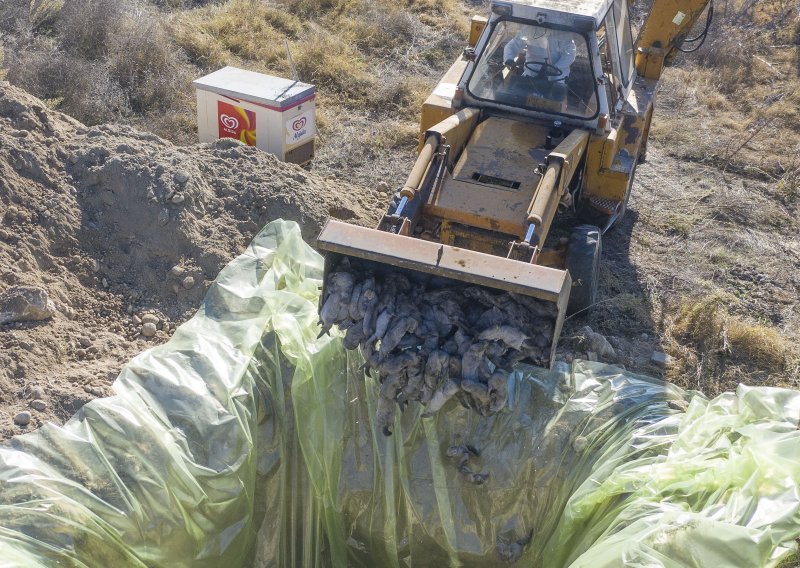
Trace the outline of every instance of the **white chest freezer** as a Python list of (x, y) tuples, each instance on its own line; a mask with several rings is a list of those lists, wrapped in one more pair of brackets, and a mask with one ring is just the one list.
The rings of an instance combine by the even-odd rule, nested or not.
[(234, 138), (272, 154), (284, 161), (300, 164), (308, 163), (313, 159), (315, 151), (316, 123), (316, 88), (309, 84), (231, 67), (226, 67), (194, 81), (197, 99), (199, 137), (201, 142), (212, 142), (221, 138)]

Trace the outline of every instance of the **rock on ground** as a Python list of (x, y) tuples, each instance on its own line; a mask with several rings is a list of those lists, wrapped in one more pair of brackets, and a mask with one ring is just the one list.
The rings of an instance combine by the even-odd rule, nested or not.
[(14, 423), (21, 427), (27, 426), (30, 422), (32, 417), (30, 411), (22, 411), (17, 414), (14, 418)]
[(31, 286), (13, 286), (0, 295), (0, 325), (13, 322), (38, 321), (45, 320), (53, 317), (55, 310), (53, 302), (49, 300), (46, 290)]
[(591, 360), (601, 360), (607, 362), (613, 362), (616, 358), (616, 351), (604, 335), (594, 332), (590, 326), (585, 326), (580, 330), (581, 337), (579, 344), (581, 348), (590, 353), (596, 354), (596, 358)]

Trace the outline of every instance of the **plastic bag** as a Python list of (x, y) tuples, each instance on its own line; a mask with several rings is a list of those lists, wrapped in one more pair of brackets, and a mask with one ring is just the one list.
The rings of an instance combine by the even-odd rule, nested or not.
[[(256, 533), (254, 514), (263, 512), (264, 492), (256, 478), (258, 455), (253, 444), (270, 430), (261, 397), (254, 396), (257, 380), (271, 381), (280, 368), (269, 369), (269, 357), (278, 347), (274, 340), (273, 324), (307, 312), (306, 307), (318, 293), (320, 258), (300, 240), (297, 225), (279, 223), (266, 227), (243, 254), (221, 272), (197, 314), (177, 330), (171, 340), (134, 358), (123, 370), (113, 386), (116, 396), (91, 402), (62, 428), (51, 425), (12, 440), (11, 448), (0, 448), (0, 566), (250, 566)], [(311, 322), (303, 322), (309, 335)]]
[(279, 222), (267, 226), (246, 251), (220, 274), (200, 311), (167, 344), (140, 355), (125, 368), (115, 384), (116, 397), (90, 403), (62, 428), (47, 426), (0, 449), (0, 566), (547, 566), (772, 566), (791, 553), (800, 530), (797, 484), (800, 479), (800, 394), (789, 390), (744, 388), (710, 402), (658, 381), (597, 364), (582, 363), (552, 371), (521, 367), (509, 376), (510, 408), (493, 418), (482, 418), (452, 402), (431, 419), (411, 404), (397, 419), (392, 437), (385, 437), (371, 425), (377, 388), (374, 377), (364, 378), (359, 355), (342, 350), (338, 337), (317, 339), (317, 302), (322, 266), (320, 257), (302, 241), (296, 224)]

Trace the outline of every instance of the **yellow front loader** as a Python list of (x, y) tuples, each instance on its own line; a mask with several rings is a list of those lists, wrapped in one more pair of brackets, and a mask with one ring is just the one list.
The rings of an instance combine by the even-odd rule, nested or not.
[[(316, 244), (326, 255), (326, 276), (346, 258), (358, 260), (377, 270), (392, 268), (534, 298), (552, 304), (551, 342), (540, 364), (552, 364), (565, 314), (586, 310), (596, 302), (603, 234), (621, 220), (626, 209), (637, 164), (644, 159), (657, 84), (663, 68), (685, 40), (707, 6), (709, 0), (656, 0), (636, 42), (633, 37), (626, 0), (495, 0), (488, 18), (473, 17), (470, 43), (423, 105), (419, 158), (376, 230), (329, 220)], [(559, 211), (572, 212), (573, 229), (557, 238), (549, 231)]]

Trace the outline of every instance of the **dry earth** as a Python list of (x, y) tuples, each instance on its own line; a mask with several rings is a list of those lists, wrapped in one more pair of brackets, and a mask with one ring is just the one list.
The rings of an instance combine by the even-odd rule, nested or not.
[[(740, 381), (755, 385), (800, 387), (800, 377), (792, 348), (800, 339), (800, 219), (795, 210), (777, 198), (774, 184), (726, 173), (712, 166), (673, 159), (657, 143), (651, 144), (646, 163), (638, 167), (628, 214), (619, 227), (605, 235), (599, 306), (587, 317), (568, 322), (566, 335), (580, 338), (580, 327), (589, 323), (594, 330), (606, 335), (620, 354), (618, 362), (633, 370), (661, 376), (665, 370), (649, 361), (654, 349), (674, 355), (677, 363), (666, 370), (667, 377), (685, 388), (698, 389), (710, 395), (735, 388)], [(712, 374), (686, 359), (686, 350), (697, 349), (697, 338), (677, 336), (673, 327), (680, 310), (716, 297), (737, 322), (753, 326), (753, 350), (748, 352), (745, 345), (725, 346), (720, 354), (729, 368)], [(785, 342), (787, 360), (767, 366), (759, 357), (771, 347), (784, 348)], [(761, 345), (775, 341), (781, 346)], [(580, 340), (571, 343), (579, 349)]]
[[(65, 115), (48, 110), (42, 102), (9, 85), (0, 83), (0, 293), (22, 286), (44, 288), (52, 303), (53, 317), (42, 321), (0, 324), (0, 440), (50, 421), (63, 422), (88, 400), (109, 394), (109, 386), (124, 363), (138, 352), (168, 338), (177, 325), (192, 315), (221, 267), (241, 252), (255, 233), (270, 220), (285, 218), (298, 221), (307, 240), (314, 237), (329, 214), (353, 222), (375, 222), (371, 217), (387, 196), (330, 182), (233, 141), (183, 148), (126, 126), (85, 127)], [(14, 417), (25, 410), (33, 415), (27, 429), (14, 424)]]

